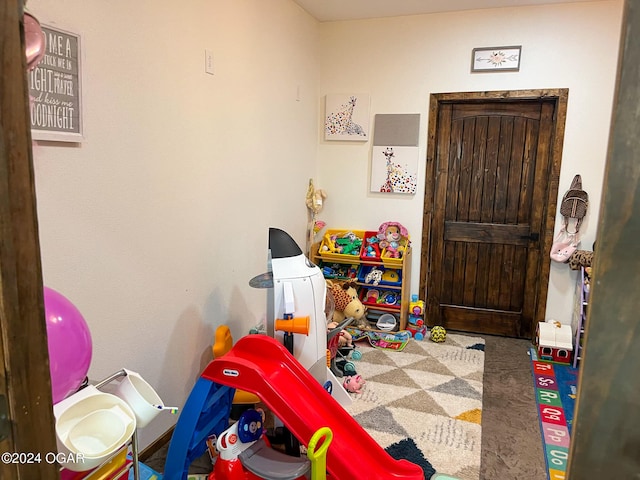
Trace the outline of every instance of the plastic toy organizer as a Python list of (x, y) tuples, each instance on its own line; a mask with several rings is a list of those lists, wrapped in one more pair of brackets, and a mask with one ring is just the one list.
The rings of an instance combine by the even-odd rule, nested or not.
[(337, 260), (342, 262), (351, 260), (359, 262), (382, 262), (385, 266), (394, 267), (402, 267), (403, 257), (410, 243), (408, 238), (403, 239), (400, 243), (399, 252), (395, 257), (391, 256), (391, 252), (386, 248), (380, 248), (378, 244), (377, 232), (371, 231), (355, 230), (329, 229), (325, 234), (320, 245), (319, 252), (320, 257), (326, 260)]
[[(385, 250), (377, 247), (377, 232), (364, 230), (328, 229), (321, 241), (312, 245), (310, 260), (321, 268), (324, 276), (328, 280), (357, 282), (359, 299), (368, 308), (367, 321), (375, 325), (379, 317), (387, 313), (393, 314), (398, 320), (398, 327), (401, 331), (407, 327), (409, 318), (411, 249), (408, 239), (401, 245), (399, 258), (384, 257)], [(345, 237), (349, 253), (340, 253), (338, 240)], [(353, 245), (361, 244), (358, 252), (353, 252)]]

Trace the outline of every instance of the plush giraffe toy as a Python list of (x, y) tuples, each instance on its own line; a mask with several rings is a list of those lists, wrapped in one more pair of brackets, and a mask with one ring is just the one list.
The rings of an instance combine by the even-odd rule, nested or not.
[(333, 296), (335, 304), (335, 310), (332, 319), (333, 322), (341, 323), (346, 317), (354, 317), (356, 326), (360, 327), (367, 326), (365, 319), (366, 310), (365, 307), (359, 299), (355, 282), (335, 283), (327, 279), (327, 287)]

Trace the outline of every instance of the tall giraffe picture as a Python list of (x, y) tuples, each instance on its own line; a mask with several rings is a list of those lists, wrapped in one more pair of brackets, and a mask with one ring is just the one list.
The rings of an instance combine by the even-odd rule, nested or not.
[(418, 186), (417, 180), (418, 176), (419, 138), (420, 114), (410, 113), (403, 114), (375, 114), (375, 122), (371, 162), (371, 174), (370, 191), (380, 193), (409, 194), (415, 194)]
[(336, 140), (367, 141), (369, 136), (369, 96), (364, 94), (353, 94), (349, 95), (326, 95), (325, 138), (325, 140)]
[(415, 194), (417, 189), (418, 147), (408, 147), (400, 146), (388, 147), (374, 146), (372, 150), (372, 160), (371, 183), (370, 192), (388, 193)]

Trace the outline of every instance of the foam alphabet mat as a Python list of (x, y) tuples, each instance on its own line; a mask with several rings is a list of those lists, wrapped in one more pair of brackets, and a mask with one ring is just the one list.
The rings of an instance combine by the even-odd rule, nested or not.
[(569, 454), (570, 438), (573, 420), (577, 388), (577, 378), (578, 370), (568, 365), (564, 365), (538, 360), (536, 349), (530, 347), (530, 353), (534, 383), (544, 451), (549, 480), (564, 480), (566, 476), (567, 463)]

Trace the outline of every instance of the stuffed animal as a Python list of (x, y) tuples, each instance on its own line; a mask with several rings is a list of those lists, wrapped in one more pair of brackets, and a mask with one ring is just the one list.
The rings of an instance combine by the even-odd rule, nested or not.
[(401, 258), (408, 238), (408, 232), (404, 226), (397, 222), (386, 222), (380, 225), (377, 236), (379, 239), (379, 246), (384, 249), (383, 256), (393, 258)]
[(359, 298), (355, 282), (335, 283), (327, 279), (327, 287), (333, 296), (335, 304), (335, 309), (331, 321), (339, 323), (348, 317), (353, 317), (355, 325), (359, 328), (363, 328), (368, 326), (365, 318), (366, 310)]
[(361, 375), (357, 375), (351, 376), (346, 377), (343, 383), (344, 389), (351, 393), (361, 393), (362, 388), (366, 382)]
[(384, 272), (381, 270), (375, 267), (373, 267), (370, 272), (366, 274), (365, 279), (365, 283), (371, 283), (375, 286), (377, 286), (378, 285), (381, 280), (382, 282)]

